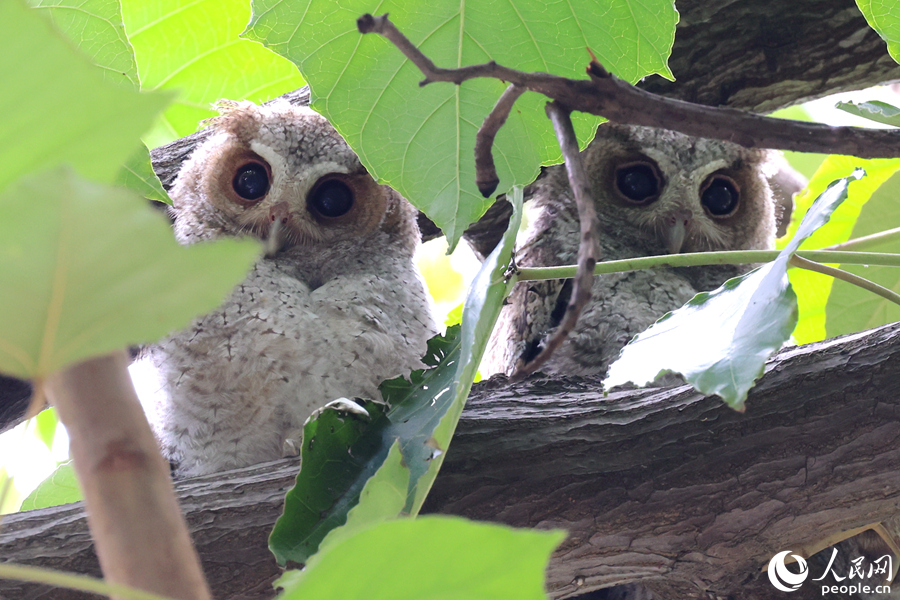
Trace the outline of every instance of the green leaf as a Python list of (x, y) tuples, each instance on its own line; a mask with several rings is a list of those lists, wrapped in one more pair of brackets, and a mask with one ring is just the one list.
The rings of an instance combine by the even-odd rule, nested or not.
[(28, 0), (28, 3), (40, 13), (50, 18), (55, 25), (72, 40), (79, 49), (90, 57), (96, 65), (104, 70), (105, 81), (139, 90), (140, 84), (133, 49), (126, 35), (119, 2), (107, 0)]
[(400, 449), (399, 440), (395, 440), (384, 462), (374, 475), (368, 479), (360, 495), (359, 503), (348, 512), (346, 523), (342, 526), (331, 529), (320, 544), (320, 548), (324, 549), (378, 523), (395, 518), (403, 513), (406, 504), (410, 473), (403, 463), (403, 457)]
[[(828, 298), (825, 325), (827, 338), (865, 330), (900, 320), (900, 307), (885, 299), (843, 281), (835, 280)], [(900, 174), (896, 174), (875, 191), (862, 209), (854, 227), (852, 237), (856, 238), (880, 232), (889, 227), (900, 227), (900, 204), (896, 201), (900, 194)], [(900, 290), (900, 269), (885, 267), (854, 265), (843, 265), (844, 269), (895, 291)], [(900, 253), (900, 242), (893, 240), (872, 248), (873, 251)]]
[(421, 600), (427, 598), (445, 600), (485, 600), (492, 599), (545, 600), (544, 575), (552, 550), (565, 538), (565, 532), (558, 530), (549, 531), (519, 530), (493, 524), (475, 523), (456, 517), (429, 516), (413, 520), (403, 519), (383, 523), (344, 540), (318, 553), (303, 572), (289, 572), (275, 584), (287, 589), (278, 600), (296, 600), (312, 598), (319, 600)]
[(304, 82), (294, 65), (257, 44), (238, 37), (251, 16), (247, 0), (158, 0), (152, 2), (132, 1), (123, 3), (123, 16), (136, 55), (143, 88), (179, 90), (179, 99), (165, 113), (155, 129), (145, 137), (147, 145), (154, 147), (194, 132), (200, 120), (218, 115), (209, 105), (219, 99), (250, 100), (259, 103), (303, 86)]
[(5, 117), (0, 133), (0, 191), (12, 181), (28, 172), (66, 162), (72, 164), (82, 175), (102, 182), (112, 182), (121, 164), (132, 154), (140, 136), (167, 102), (167, 96), (160, 94), (142, 94), (107, 81), (102, 71), (72, 49), (71, 43), (34, 10), (17, 0), (0, 2), (0, 80), (16, 84), (0, 86), (0, 109)]
[[(832, 155), (825, 159), (811, 179), (805, 191), (795, 198), (794, 219), (784, 240), (793, 240), (802, 217), (820, 194), (836, 179), (849, 176), (858, 168), (865, 169), (867, 176), (860, 180), (850, 182), (847, 199), (834, 211), (827, 226), (816, 231), (802, 245), (803, 249), (817, 249), (845, 242), (852, 237), (857, 220), (873, 193), (900, 168), (900, 159), (873, 159), (869, 160), (848, 156)], [(835, 279), (828, 276), (802, 269), (790, 269), (789, 278), (798, 297), (799, 313), (798, 324), (792, 335), (798, 343), (804, 344), (830, 337), (826, 332), (826, 306)], [(879, 217), (876, 211), (870, 215), (877, 221)], [(881, 225), (892, 222), (897, 221), (881, 220)], [(788, 241), (780, 241), (780, 245), (787, 245)]]
[(130, 345), (149, 342), (185, 325), (195, 316), (213, 309), (244, 275), (259, 253), (258, 243), (248, 240), (230, 240), (187, 247), (178, 245), (164, 216), (148, 206), (145, 200), (126, 190), (100, 185), (84, 180), (65, 168), (23, 177), (0, 193), (0, 320), (0, 371), (26, 379), (46, 376), (68, 364)]
[[(606, 68), (632, 83), (653, 72), (672, 77), (667, 65), (678, 15), (671, 0), (610, 0), (601, 4), (590, 0), (515, 0), (503, 3), (481, 0), (460, 3), (390, 0), (374, 5), (364, 0), (350, 0), (337, 4), (329, 0), (253, 0), (253, 17), (244, 36), (261, 42), (298, 65), (311, 86), (313, 106), (331, 121), (374, 176), (398, 190), (443, 229), (452, 250), (467, 225), (482, 215), (490, 204), (476, 189), (473, 153), (476, 132), (507, 84), (490, 78), (469, 81), (460, 86), (441, 83), (418, 87), (423, 74), (390, 43), (377, 35), (359, 35), (355, 20), (368, 11), (389, 12), (392, 22), (439, 67), (461, 67), (494, 60), (507, 67), (584, 79), (589, 47)], [(493, 150), (502, 192), (535, 179), (539, 165), (560, 162), (560, 151), (543, 109), (546, 99), (536, 94), (524, 94), (497, 137)], [(577, 113), (574, 121), (583, 146), (591, 139), (599, 118)]]
[(35, 435), (44, 443), (48, 450), (52, 450), (53, 443), (59, 422), (58, 417), (54, 408), (50, 407), (40, 412), (35, 418)]
[(59, 465), (49, 477), (39, 484), (37, 488), (23, 500), (20, 510), (24, 511), (61, 505), (82, 500), (83, 498), (74, 469), (73, 463), (69, 461)]
[(787, 276), (788, 261), (801, 244), (828, 220), (834, 210), (846, 197), (850, 179), (859, 179), (863, 174), (861, 170), (848, 177), (833, 183), (816, 201), (804, 217), (794, 237), (776, 259), (743, 276), (732, 279), (715, 291), (700, 293), (682, 307), (666, 315), (626, 345), (619, 359), (611, 365), (605, 386), (610, 387), (630, 381), (643, 386), (665, 372), (679, 373), (701, 393), (718, 395), (733, 408), (742, 411), (748, 391), (762, 374), (768, 357), (780, 348), (789, 337), (797, 322), (797, 300)]
[[(290, 560), (301, 564), (314, 554), (329, 531), (344, 524), (348, 518), (348, 513), (358, 502), (367, 480), (374, 475), (386, 457), (376, 461), (383, 440), (377, 434), (388, 426), (384, 404), (365, 400), (358, 408), (348, 400), (331, 403), (309, 419), (304, 427), (301, 460), (302, 466), (295, 485), (286, 495), (283, 515), (277, 520), (269, 539), (269, 547), (281, 565)], [(405, 504), (405, 489), (401, 506)]]
[(880, 101), (875, 100), (857, 104), (852, 102), (838, 102), (835, 107), (848, 113), (880, 123), (900, 127), (900, 109), (890, 104)]
[(522, 190), (516, 187), (510, 196), (515, 208), (509, 227), (500, 244), (485, 261), (471, 288), (464, 307), (462, 329), (450, 327), (445, 338), (436, 337), (429, 342), (429, 352), (422, 361), (433, 368), (412, 373), (408, 381), (400, 378), (384, 382), (381, 387), (382, 395), (392, 406), (386, 413), (378, 403), (366, 402), (361, 405), (369, 417), (363, 419), (354, 417), (359, 411), (342, 401), (343, 413), (328, 407), (305, 425), (302, 449), (302, 467), (295, 486), (286, 496), (284, 513), (279, 519), (269, 539), (270, 548), (280, 563), (291, 561), (305, 563), (319, 548), (328, 532), (346, 523), (335, 535), (341, 539), (375, 522), (403, 514), (417, 514), (441, 465), (508, 287), (504, 274), (507, 269), (521, 218)]
[(869, 25), (885, 40), (889, 54), (896, 62), (900, 62), (900, 8), (895, 2), (882, 0), (857, 0), (857, 4)]
[[(409, 487), (417, 485), (411, 473), (418, 477), (427, 470), (427, 463), (438, 455), (432, 440), (432, 431), (453, 400), (454, 376), (460, 350), (459, 328), (449, 328), (445, 337), (437, 336), (429, 340), (427, 353), (422, 361), (431, 368), (413, 371), (409, 380), (398, 378), (381, 383), (381, 393), (392, 407), (385, 412), (381, 404), (369, 401), (361, 406), (370, 416), (365, 420), (355, 417), (359, 410), (341, 410), (338, 417), (332, 409), (324, 410), (304, 427), (301, 467), (296, 486), (286, 495), (284, 513), (277, 521), (269, 540), (270, 548), (281, 565), (288, 560), (303, 564), (315, 551), (328, 531), (347, 522), (347, 512), (358, 504), (366, 482), (384, 465), (394, 444), (398, 442), (403, 455), (403, 472), (397, 475), (406, 482), (403, 509), (409, 504)], [(354, 409), (355, 405), (341, 403), (341, 407)]]
[(172, 202), (153, 169), (149, 150), (142, 142), (140, 147), (133, 153), (121, 168), (116, 178), (115, 183), (133, 190), (139, 193), (148, 199), (171, 205)]

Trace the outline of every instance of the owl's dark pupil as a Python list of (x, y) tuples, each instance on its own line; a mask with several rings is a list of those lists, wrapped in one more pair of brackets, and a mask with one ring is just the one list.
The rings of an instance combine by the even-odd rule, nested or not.
[(239, 168), (233, 180), (233, 189), (240, 197), (246, 200), (256, 200), (264, 196), (269, 191), (269, 180), (268, 173), (265, 167), (258, 163), (249, 163)]
[(713, 216), (722, 216), (727, 215), (733, 212), (738, 202), (739, 195), (735, 187), (729, 180), (718, 178), (713, 180), (707, 188), (702, 193), (701, 199), (702, 203)]
[(339, 217), (349, 212), (353, 205), (354, 200), (353, 193), (347, 184), (339, 180), (334, 179), (317, 186), (309, 200), (310, 207), (319, 214), (326, 217), (333, 218)]
[(654, 198), (659, 193), (659, 183), (655, 172), (649, 165), (643, 164), (637, 164), (621, 168), (617, 173), (617, 186), (619, 191), (627, 198), (635, 202), (646, 202)]

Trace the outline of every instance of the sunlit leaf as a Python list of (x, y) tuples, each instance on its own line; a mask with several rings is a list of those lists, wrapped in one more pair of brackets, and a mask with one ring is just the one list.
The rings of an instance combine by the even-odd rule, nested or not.
[(4, 125), (0, 129), (0, 190), (10, 182), (26, 173), (65, 162), (73, 165), (82, 174), (97, 181), (112, 182), (121, 164), (133, 153), (141, 133), (148, 128), (168, 100), (164, 94), (142, 94), (104, 80), (103, 72), (72, 49), (71, 43), (34, 10), (17, 1), (0, 3), (0, 81), (16, 83), (0, 86), (0, 105)]
[(876, 100), (856, 104), (852, 102), (838, 102), (835, 107), (848, 113), (880, 123), (900, 127), (900, 109), (888, 103)]
[[(900, 307), (884, 298), (842, 281), (835, 280), (827, 304), (826, 332), (828, 337), (857, 332), (900, 320)], [(879, 233), (887, 228), (900, 227), (900, 174), (896, 174), (873, 193), (868, 203), (863, 207), (852, 233), (853, 238)], [(854, 265), (843, 265), (842, 268), (895, 291), (900, 291), (900, 268)], [(895, 240), (866, 249), (871, 251), (900, 253), (900, 242)]]
[[(397, 27), (439, 67), (460, 67), (494, 60), (507, 67), (584, 79), (589, 47), (608, 70), (633, 83), (652, 72), (671, 78), (666, 62), (671, 49), (678, 15), (671, 0), (610, 0), (599, 4), (589, 0), (518, 0), (502, 3), (480, 0), (458, 3), (390, 0), (374, 5), (363, 0), (335, 3), (330, 0), (253, 0), (253, 20), (244, 35), (261, 42), (300, 66), (312, 89), (313, 107), (329, 118), (375, 176), (394, 187), (441, 227), (454, 248), (465, 227), (484, 213), (490, 202), (482, 197), (475, 185), (473, 152), (476, 132), (507, 84), (483, 78), (458, 86), (442, 83), (419, 87), (422, 74), (390, 43), (376, 35), (361, 36), (356, 29), (356, 19), (366, 12), (388, 13)], [(521, 98), (496, 139), (493, 152), (501, 182), (498, 193), (535, 179), (539, 165), (560, 161), (560, 151), (543, 109), (545, 98), (528, 93)], [(582, 146), (590, 140), (598, 118), (575, 113), (576, 126)]]
[(237, 37), (251, 17), (248, 0), (198, 0), (190, 2), (179, 0), (156, 0), (152, 2), (132, 1), (123, 3), (123, 16), (136, 56), (143, 89), (166, 89), (179, 91), (178, 100), (167, 110), (155, 129), (144, 138), (152, 148), (196, 131), (199, 121), (217, 115), (210, 105), (219, 99), (250, 100), (259, 103), (304, 86), (304, 81), (293, 64), (257, 44)]
[(857, 0), (857, 4), (869, 24), (887, 44), (888, 52), (895, 61), (900, 62), (900, 7), (895, 2), (883, 0)]
[(35, 434), (46, 446), (48, 450), (52, 450), (53, 443), (59, 422), (58, 417), (54, 408), (48, 408), (35, 416)]
[(276, 583), (287, 590), (278, 600), (297, 600), (313, 598), (317, 600), (417, 600), (436, 598), (444, 600), (502, 599), (545, 600), (544, 575), (551, 552), (565, 537), (565, 532), (515, 529), (493, 524), (477, 523), (454, 517), (429, 516), (413, 520), (403, 519), (382, 523), (327, 548), (313, 558), (303, 572), (290, 571)]
[(82, 500), (83, 498), (74, 469), (72, 462), (67, 462), (62, 464), (30, 494), (23, 500), (19, 510), (25, 511), (61, 505)]
[(149, 151), (142, 142), (139, 147), (122, 166), (116, 178), (115, 183), (129, 188), (141, 194), (146, 198), (171, 205), (172, 202), (152, 167)]
[(835, 208), (846, 198), (849, 180), (862, 177), (862, 170), (852, 176), (835, 182), (818, 198), (802, 220), (794, 237), (776, 259), (743, 276), (732, 279), (716, 290), (699, 294), (682, 307), (668, 314), (625, 346), (619, 359), (611, 365), (605, 385), (610, 387), (631, 381), (642, 386), (666, 372), (679, 373), (701, 393), (718, 395), (733, 408), (743, 410), (747, 393), (764, 371), (765, 362), (789, 337), (797, 322), (797, 300), (787, 276), (788, 261), (803, 242), (828, 220)]
[(24, 177), (0, 192), (0, 322), (0, 371), (23, 378), (43, 377), (70, 363), (129, 345), (153, 341), (188, 323), (190, 319), (217, 306), (232, 287), (242, 279), (259, 252), (257, 243), (247, 240), (230, 240), (187, 247), (178, 246), (164, 217), (131, 192), (88, 182), (63, 168)]
[(140, 85), (133, 49), (126, 35), (121, 13), (121, 4), (113, 0), (28, 0), (28, 4), (37, 9), (39, 13), (50, 18), (56, 26), (70, 38), (80, 50), (90, 57), (97, 66), (104, 70), (104, 76), (107, 81), (137, 89)]
[[(805, 191), (795, 199), (794, 219), (785, 240), (791, 240), (796, 233), (798, 224), (815, 199), (836, 179), (848, 176), (858, 168), (864, 169), (868, 175), (860, 180), (850, 181), (847, 199), (835, 209), (827, 226), (816, 231), (802, 245), (803, 249), (817, 249), (845, 242), (853, 236), (857, 220), (873, 193), (900, 168), (900, 159), (862, 159), (850, 156), (833, 155), (826, 158), (811, 179)], [(826, 307), (835, 279), (821, 274), (801, 269), (790, 269), (789, 276), (793, 287), (798, 297), (799, 313), (798, 323), (792, 337), (799, 343), (809, 343), (830, 337), (826, 332)], [(880, 220), (883, 227), (896, 226), (900, 223), (888, 219)], [(878, 212), (872, 212), (873, 219), (878, 220)]]

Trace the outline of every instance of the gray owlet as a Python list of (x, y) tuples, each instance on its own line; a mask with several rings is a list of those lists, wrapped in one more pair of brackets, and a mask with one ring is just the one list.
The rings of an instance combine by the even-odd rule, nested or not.
[[(596, 138), (582, 154), (594, 197), (600, 226), (601, 261), (680, 252), (773, 248), (776, 230), (776, 208), (768, 179), (777, 175), (778, 155), (769, 151), (751, 150), (723, 141), (694, 138), (670, 131), (608, 123), (600, 126)], [(591, 302), (585, 308), (573, 333), (542, 368), (543, 372), (587, 376), (604, 375), (625, 344), (667, 312), (681, 306), (700, 291), (712, 290), (748, 267), (726, 266), (647, 270), (598, 276), (594, 279)], [(521, 282), (510, 295), (487, 349), (486, 372), (510, 374), (537, 355), (563, 315), (571, 292), (571, 281)], [(516, 264), (523, 267), (575, 264), (580, 236), (577, 211), (563, 165), (548, 168), (528, 192), (533, 220), (516, 252)]]
[(283, 102), (260, 106), (248, 102), (221, 104), (221, 116), (211, 120), (212, 133), (185, 162), (172, 189), (175, 236), (182, 245), (230, 236), (251, 236), (264, 240), (269, 251), (218, 309), (143, 351), (137, 369), (149, 369), (159, 389), (141, 400), (165, 454), (177, 465), (180, 476), (198, 475), (280, 458), (286, 441), (295, 441), (309, 414), (338, 397), (380, 398), (379, 382), (420, 368), (427, 341), (436, 331), (428, 293), (412, 258), (420, 240), (413, 207), (390, 187), (377, 184), (334, 128), (313, 110)]

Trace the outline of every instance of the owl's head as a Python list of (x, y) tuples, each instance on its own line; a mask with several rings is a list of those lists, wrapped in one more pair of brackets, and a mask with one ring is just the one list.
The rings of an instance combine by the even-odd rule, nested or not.
[(773, 247), (776, 228), (776, 210), (768, 180), (776, 171), (773, 152), (746, 148), (724, 141), (690, 137), (671, 131), (607, 123), (599, 127), (597, 136), (583, 155), (597, 204), (598, 216), (603, 227), (643, 241), (648, 253), (681, 252), (768, 248)]
[(264, 241), (271, 254), (299, 247), (331, 248), (345, 243), (358, 247), (368, 238), (382, 235), (411, 244), (419, 237), (415, 234), (414, 209), (389, 186), (378, 185), (343, 139), (326, 119), (308, 107), (292, 105), (285, 101), (258, 106), (252, 103), (221, 101), (218, 106), (221, 115), (208, 121), (212, 133), (184, 164), (172, 189), (176, 236), (183, 243), (228, 236), (252, 236)]

